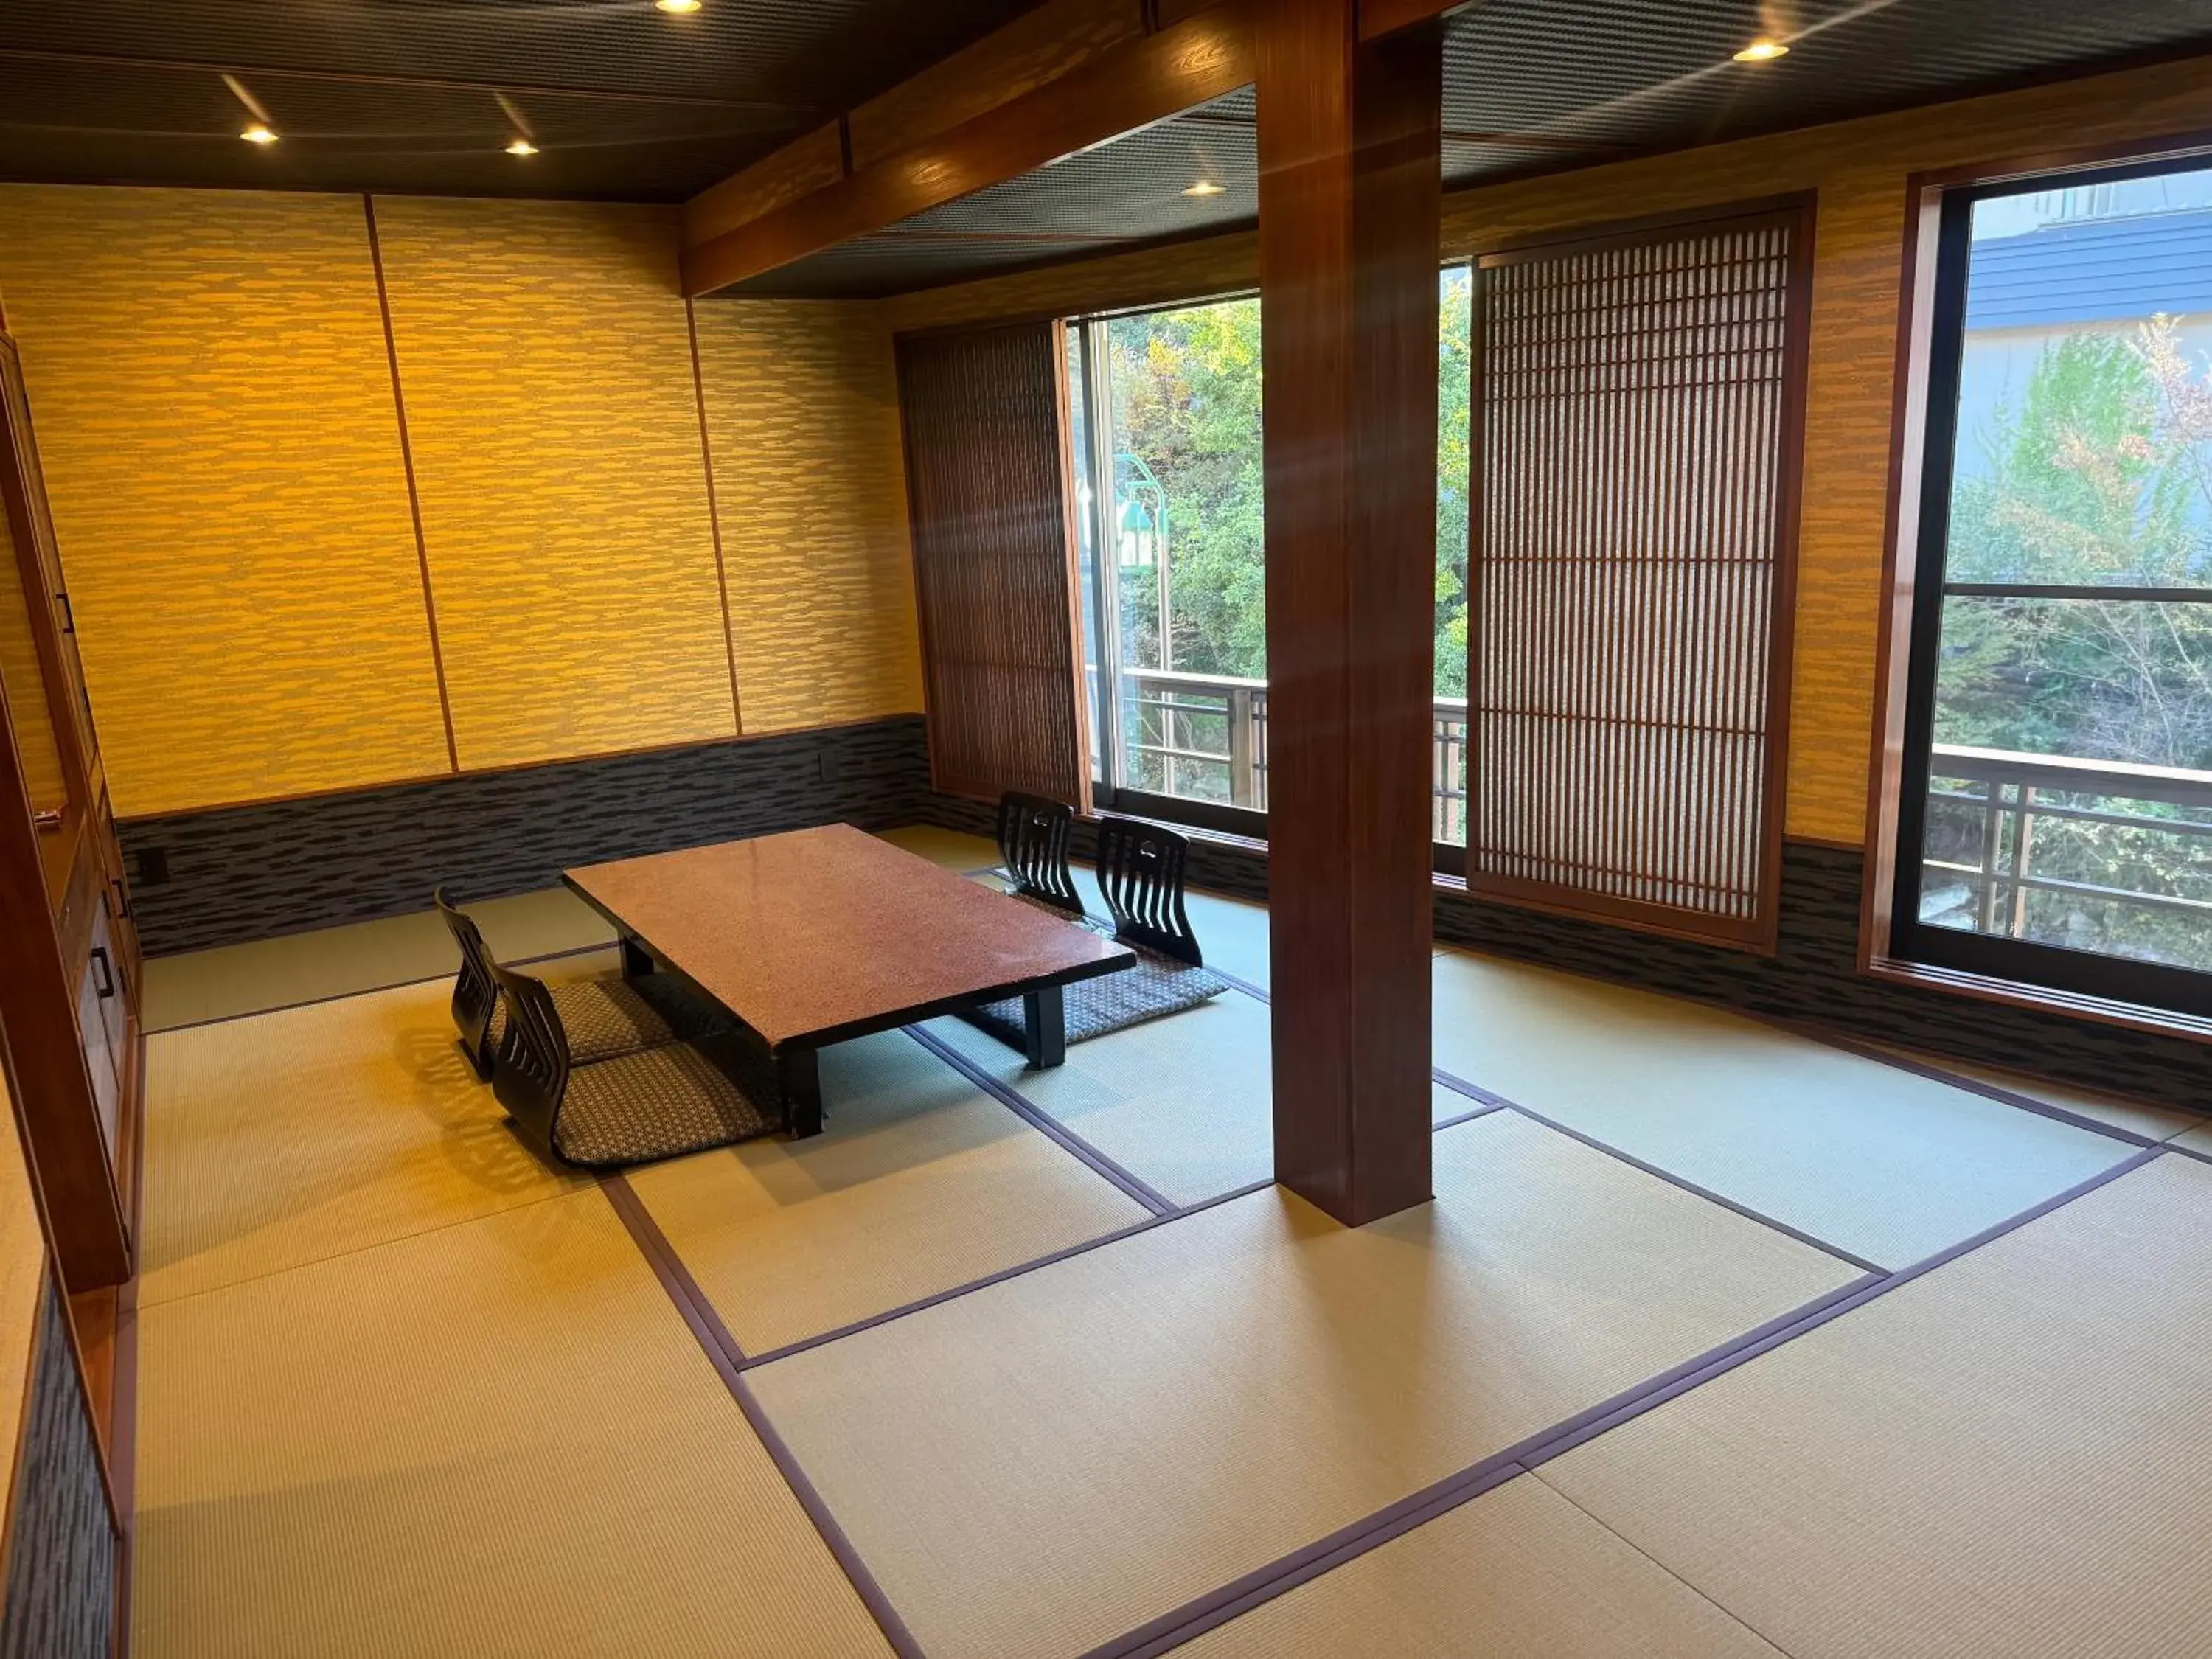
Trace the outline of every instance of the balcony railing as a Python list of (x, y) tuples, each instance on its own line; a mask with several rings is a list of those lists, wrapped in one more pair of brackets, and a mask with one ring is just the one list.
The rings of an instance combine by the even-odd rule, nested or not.
[(1928, 836), (1923, 865), (1922, 921), (2001, 937), (2036, 939), (2192, 967), (2212, 968), (2212, 772), (1938, 744), (1932, 750)]
[[(1265, 811), (1267, 805), (1267, 685), (1261, 679), (1132, 669), (1121, 677), (1129, 783), (1158, 793)], [(1433, 707), (1433, 831), (1436, 840), (1463, 844), (1467, 830), (1466, 699), (1438, 698)]]
[[(1939, 744), (1934, 751), (1923, 920), (2008, 938), (2050, 937), (2087, 914), (2098, 918), (2099, 947), (2212, 966), (2212, 773)], [(1138, 669), (1121, 676), (1127, 783), (1154, 793), (1264, 811), (1267, 805), (1267, 688), (1265, 680)], [(1466, 700), (1438, 697), (1433, 703), (1432, 828), (1437, 841), (1464, 845), (1468, 806)], [(2203, 962), (2167, 934), (2203, 933)]]

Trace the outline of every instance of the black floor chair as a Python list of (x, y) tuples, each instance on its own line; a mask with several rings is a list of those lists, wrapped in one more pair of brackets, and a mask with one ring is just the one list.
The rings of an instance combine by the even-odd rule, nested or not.
[[(728, 1019), (666, 975), (649, 975), (629, 981), (612, 972), (549, 989), (576, 1063), (589, 1063), (633, 1050), (727, 1030)], [(433, 899), (459, 950), (462, 960), (451, 1006), (461, 1046), (481, 1079), (494, 1077), (504, 1021), (494, 963), (474, 919), (453, 906), (446, 888), (439, 888)]]
[(1083, 919), (1085, 904), (1073, 878), (1068, 850), (1073, 814), (1069, 805), (1041, 796), (1010, 792), (1001, 796), (998, 820), (998, 844), (1014, 895)]
[(764, 1134), (780, 1127), (780, 1112), (760, 1103), (779, 1098), (769, 1062), (744, 1038), (728, 1030), (693, 1042), (667, 1042), (586, 1063), (573, 1051), (554, 993), (542, 981), (492, 964), (489, 972), (504, 1006), (504, 1026), (492, 1079), (495, 1096), (535, 1147), (564, 1164), (607, 1170), (670, 1158)]
[[(1112, 919), (1106, 922), (1085, 915), (1067, 855), (1073, 811), (1061, 803), (1011, 793), (1000, 801), (1000, 845), (1015, 897), (1060, 913), (1132, 947), (1138, 959), (1128, 969), (1069, 985), (1064, 990), (1066, 1041), (1073, 1043), (1200, 1006), (1229, 988), (1227, 981), (1204, 968), (1201, 949), (1188, 918), (1184, 893), (1188, 842), (1176, 833), (1137, 820), (1109, 817), (1100, 823), (1097, 876)], [(971, 1022), (1018, 1047), (1021, 1046), (1024, 1013), (1018, 1000), (986, 1005), (971, 1015)]]

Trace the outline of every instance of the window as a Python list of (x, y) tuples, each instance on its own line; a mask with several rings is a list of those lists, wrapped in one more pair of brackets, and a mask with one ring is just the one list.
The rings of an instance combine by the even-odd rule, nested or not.
[(1938, 205), (1925, 431), (1889, 955), (1912, 962), (2201, 1015), (2212, 1014), (2212, 166), (2197, 162), (2100, 170), (1948, 191)]
[[(1260, 307), (1255, 296), (1091, 319), (1069, 326), (1070, 383), (1080, 387), (1070, 425), (1082, 520), (1079, 555), (1096, 797), (1101, 805), (1264, 836), (1267, 799), (1267, 685)], [(1440, 277), (1440, 413), (1437, 588), (1436, 826), (1440, 842), (1464, 836), (1469, 271), (1457, 266)]]

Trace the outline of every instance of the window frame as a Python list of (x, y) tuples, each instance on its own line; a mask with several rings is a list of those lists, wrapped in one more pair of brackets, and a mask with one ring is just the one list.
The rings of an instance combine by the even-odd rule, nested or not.
[[(1944, 604), (1951, 596), (2130, 601), (2154, 591), (2063, 584), (1955, 582), (1948, 580), (1949, 520), (1959, 447), (1959, 399), (1964, 368), (1973, 209), (1979, 202), (2055, 187), (2074, 188), (2212, 167), (2212, 148), (2200, 143), (2075, 159), (2050, 158), (1952, 177), (1924, 175), (1912, 180), (1904, 302), (1899, 313), (1901, 355), (1889, 590), (1898, 608), (1882, 647), (1902, 661), (1883, 664), (1887, 707), (1876, 729), (1877, 766), (1875, 773), (1863, 966), (1873, 972), (1929, 973), (2016, 988), (2027, 994), (2117, 1004), (2199, 1021), (2212, 1017), (2212, 973), (1921, 921), (1929, 791), (1934, 771), (1934, 732)], [(2154, 590), (2159, 597), (2195, 604), (2212, 600), (2207, 589)]]
[(1099, 341), (1107, 325), (1118, 319), (1192, 310), (1260, 296), (1257, 289), (1242, 289), (1138, 306), (1127, 306), (1068, 317), (1065, 325), (1079, 340), (1080, 384), (1072, 393), (1083, 407), (1086, 453), (1073, 459), (1090, 486), (1089, 533), (1093, 550), (1091, 590), (1083, 596), (1090, 610), (1081, 629), (1086, 645), (1097, 659), (1097, 696), (1088, 672), (1083, 678), (1097, 764), (1091, 787), (1095, 808), (1265, 843), (1267, 839), (1267, 811), (1133, 788), (1120, 777), (1121, 708), (1119, 677), (1109, 672), (1108, 641), (1120, 641), (1115, 582), (1108, 568), (1113, 556), (1112, 421)]
[[(1083, 676), (1090, 737), (1096, 763), (1090, 787), (1096, 808), (1267, 844), (1267, 811), (1133, 788), (1118, 779), (1119, 748), (1114, 740), (1121, 719), (1119, 686), (1106, 672), (1104, 643), (1109, 631), (1119, 639), (1113, 580), (1107, 572), (1107, 550), (1110, 544), (1111, 489), (1100, 488), (1100, 479), (1111, 477), (1111, 422), (1106, 418), (1097, 343), (1098, 332), (1115, 319), (1189, 309), (1260, 296), (1258, 289), (1241, 289), (1085, 313), (1064, 318), (1078, 370), (1070, 398), (1081, 410), (1085, 441), (1079, 453), (1070, 445), (1070, 461), (1090, 487), (1091, 504), (1085, 529), (1094, 551), (1091, 585), (1082, 597), (1087, 609), (1079, 629), (1087, 648), (1099, 659), (1098, 694), (1093, 697), (1090, 675)], [(1464, 878), (1464, 845), (1432, 840), (1432, 873), (1457, 880)], [(1438, 276), (1465, 270), (1469, 276), (1467, 305), (1474, 307), (1479, 256), (1470, 253), (1439, 259)], [(1480, 343), (1470, 328), (1470, 350), (1479, 359)], [(1470, 380), (1479, 377), (1479, 364), (1470, 362)]]

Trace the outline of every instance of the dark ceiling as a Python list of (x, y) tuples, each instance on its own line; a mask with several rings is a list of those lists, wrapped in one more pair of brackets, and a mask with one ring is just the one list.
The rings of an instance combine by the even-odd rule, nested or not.
[[(1030, 0), (705, 0), (692, 15), (667, 16), (646, 0), (0, 0), (0, 178), (680, 200), (1006, 21)], [(1453, 185), (1502, 178), (1901, 107), (2022, 82), (2212, 47), (2212, 0), (1483, 0), (1449, 25), (1444, 178)], [(1248, 90), (755, 280), (737, 292), (875, 295), (1250, 222), (1255, 210), (1252, 97)], [(251, 116), (226, 74), (266, 113), (283, 142), (258, 149), (236, 137)], [(1766, 33), (1791, 44), (1786, 58), (1755, 66), (1729, 61), (1735, 49)], [(502, 147), (525, 128), (540, 153), (514, 158)], [(1224, 186), (1218, 195), (1184, 195), (1200, 179)]]
[[(666, 15), (647, 0), (0, 0), (0, 179), (681, 200), (1003, 24), (1034, 0), (705, 0), (691, 15)], [(264, 110), (283, 141), (258, 149), (237, 138), (253, 116), (224, 81), (228, 72)], [(520, 116), (539, 153), (522, 159), (504, 154)]]
[[(2085, 73), (2144, 58), (2212, 49), (2211, 0), (1486, 0), (1451, 20), (1446, 45), (1443, 173), (1447, 185), (1466, 185), (1892, 110), (2053, 76)], [(875, 296), (1251, 221), (1256, 210), (1251, 94), (1247, 91), (738, 286), (732, 293)], [(1737, 64), (1732, 52), (1765, 33), (1790, 42), (1789, 55), (1767, 64)], [(1224, 185), (1223, 194), (1194, 201), (1180, 192), (1200, 177)]]

